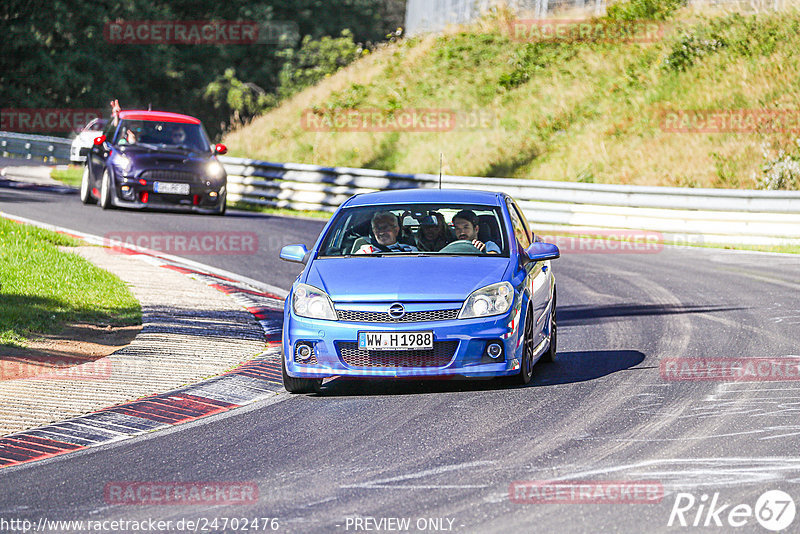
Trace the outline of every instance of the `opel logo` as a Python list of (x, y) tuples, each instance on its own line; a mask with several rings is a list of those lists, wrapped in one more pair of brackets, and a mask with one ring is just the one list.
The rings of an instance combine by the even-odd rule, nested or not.
[(391, 318), (396, 319), (400, 319), (405, 315), (405, 311), (404, 306), (400, 303), (395, 303), (390, 306), (388, 310), (388, 314)]

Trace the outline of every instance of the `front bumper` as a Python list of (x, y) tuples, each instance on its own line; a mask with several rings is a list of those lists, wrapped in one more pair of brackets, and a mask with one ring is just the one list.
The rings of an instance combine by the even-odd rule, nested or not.
[[(477, 319), (459, 319), (393, 324), (318, 320), (295, 316), (287, 306), (284, 316), (283, 351), (288, 375), (297, 378), (314, 378), (334, 376), (342, 376), (372, 378), (385, 377), (450, 377), (487, 378), (518, 374), (520, 368), (521, 340), (522, 330), (519, 326), (518, 309), (500, 316)], [(451, 356), (433, 365), (403, 366), (393, 366), (384, 360), (392, 360), (392, 353), (397, 353), (400, 360), (409, 360), (402, 354), (408, 351), (371, 351), (380, 353), (381, 364), (362, 365), (354, 364), (352, 356), (348, 360), (343, 354), (356, 343), (360, 331), (377, 332), (403, 332), (432, 331), (434, 335), (434, 344), (445, 343), (447, 347), (454, 347)], [(312, 363), (301, 363), (295, 359), (295, 351), (298, 343), (309, 344), (313, 349)], [(502, 343), (503, 355), (495, 360), (486, 355), (486, 347), (489, 342)], [(358, 361), (371, 360), (366, 351), (360, 351), (363, 356)]]
[(123, 177), (116, 182), (115, 187), (116, 197), (113, 205), (120, 207), (138, 209), (148, 208), (202, 212), (216, 212), (226, 200), (226, 183), (207, 185), (203, 183), (190, 183), (190, 191), (188, 195), (155, 193), (154, 188), (154, 181), (145, 180), (143, 184), (139, 179)]

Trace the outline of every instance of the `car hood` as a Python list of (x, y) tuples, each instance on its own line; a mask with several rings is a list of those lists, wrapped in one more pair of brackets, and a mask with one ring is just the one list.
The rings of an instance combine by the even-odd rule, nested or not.
[(123, 152), (133, 163), (134, 167), (141, 168), (168, 168), (172, 167), (177, 168), (187, 166), (200, 166), (210, 161), (213, 157), (209, 154), (188, 153), (173, 151), (155, 151), (143, 148), (135, 147), (126, 147)]
[(304, 282), (327, 292), (334, 302), (462, 301), (473, 291), (490, 284), (502, 281), (510, 262), (509, 258), (484, 256), (446, 257), (359, 257), (315, 259), (309, 267)]

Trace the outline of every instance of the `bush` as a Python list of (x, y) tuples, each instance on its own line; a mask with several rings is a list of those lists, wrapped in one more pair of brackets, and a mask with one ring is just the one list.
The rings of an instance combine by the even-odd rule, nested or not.
[(513, 67), (513, 71), (502, 74), (498, 80), (498, 85), (506, 90), (513, 89), (528, 82), (534, 73), (545, 70), (552, 65), (563, 65), (578, 53), (575, 47), (563, 46), (559, 43), (527, 43), (513, 54), (508, 63)]
[(680, 72), (685, 71), (690, 68), (700, 59), (715, 52), (727, 45), (724, 41), (715, 37), (710, 37), (700, 36), (696, 33), (692, 32), (683, 32), (677, 39), (673, 45), (671, 51), (663, 61), (661, 66), (666, 70), (670, 70)]
[(287, 98), (304, 89), (313, 85), (369, 52), (360, 44), (356, 44), (353, 40), (353, 34), (348, 30), (342, 30), (341, 37), (335, 38), (325, 36), (318, 40), (312, 40), (308, 34), (304, 37), (299, 50), (288, 49), (279, 53), (285, 62), (279, 74), (279, 86), (278, 93), (281, 98)]
[(613, 21), (652, 20), (667, 20), (672, 14), (676, 10), (687, 5), (687, 0), (624, 0), (619, 2), (614, 3), (607, 8), (606, 18)]
[(791, 153), (786, 152), (784, 149), (780, 149), (775, 157), (771, 157), (766, 145), (762, 146), (763, 154), (765, 162), (762, 166), (762, 177), (758, 179), (755, 171), (752, 178), (757, 179), (760, 189), (775, 190), (800, 190), (800, 139), (795, 139), (795, 150)]
[(223, 130), (230, 126), (237, 127), (241, 126), (257, 115), (276, 105), (277, 101), (276, 97), (252, 82), (244, 82), (236, 78), (235, 69), (227, 68), (223, 75), (207, 85), (203, 94), (203, 98), (212, 104), (215, 110), (221, 110), (229, 117), (228, 124), (220, 125)]

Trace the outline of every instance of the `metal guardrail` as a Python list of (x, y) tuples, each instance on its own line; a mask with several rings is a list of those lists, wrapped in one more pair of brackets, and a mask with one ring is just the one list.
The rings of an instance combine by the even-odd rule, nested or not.
[[(800, 244), (800, 192), (704, 189), (595, 184), (533, 180), (452, 176), (442, 176), (442, 186), (446, 188), (476, 189), (507, 192), (517, 200), (528, 218), (539, 230), (596, 228), (646, 230), (663, 233), (668, 240), (672, 235), (676, 241), (742, 244)], [(228, 172), (228, 200), (256, 205), (331, 212), (353, 194), (379, 190), (438, 187), (439, 176), (427, 174), (402, 174), (375, 170), (260, 161), (241, 158), (219, 157)], [(48, 162), (69, 161), (70, 139), (0, 132), (0, 152)]]
[(70, 158), (70, 152), (71, 140), (65, 138), (22, 134), (2, 131), (0, 135), (0, 157), (21, 156), (25, 159), (41, 161), (47, 163), (68, 163)]
[[(442, 176), (442, 187), (507, 192), (517, 200), (528, 218), (537, 228), (560, 229), (595, 228), (649, 230), (663, 233), (668, 240), (671, 235), (676, 241), (742, 244), (800, 244), (800, 192), (674, 188), (542, 181), (538, 180)], [(256, 205), (331, 212), (353, 194), (377, 190), (438, 187), (438, 176), (426, 174), (401, 174), (367, 169), (337, 168), (300, 164), (284, 164), (228, 157), (220, 157), (229, 175), (228, 199)]]

